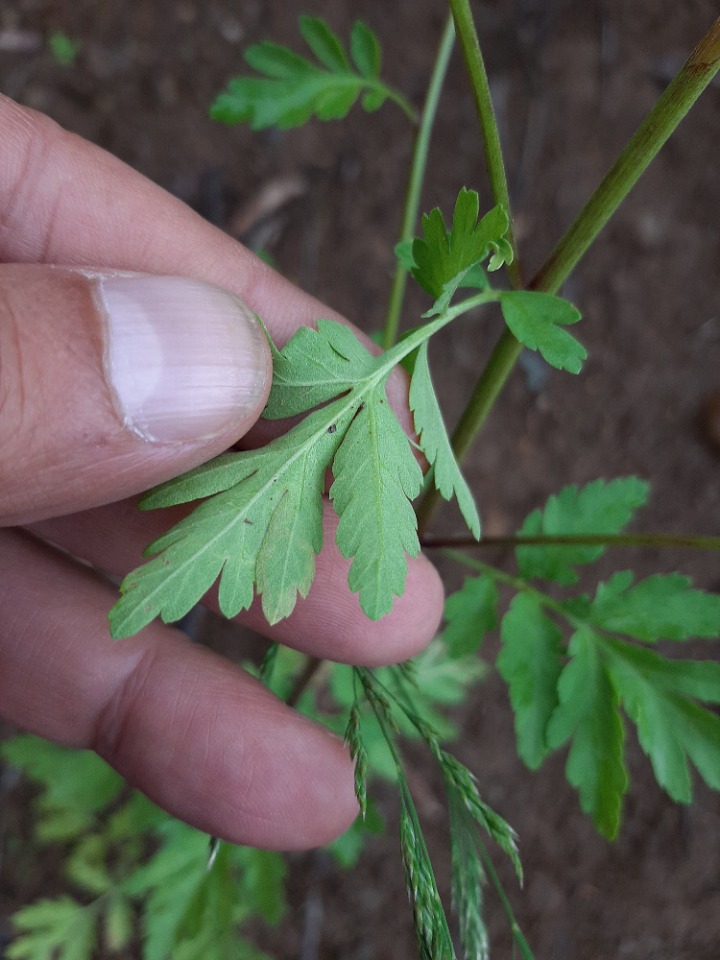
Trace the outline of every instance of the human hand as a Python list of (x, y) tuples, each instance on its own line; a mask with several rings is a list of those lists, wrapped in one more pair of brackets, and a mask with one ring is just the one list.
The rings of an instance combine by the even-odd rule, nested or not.
[[(106, 619), (116, 593), (96, 570), (122, 575), (140, 562), (143, 547), (168, 526), (167, 516), (138, 513), (131, 497), (222, 452), (245, 434), (259, 417), (270, 387), (270, 357), (263, 335), (233, 293), (262, 316), (274, 339), (282, 344), (297, 327), (333, 313), (289, 284), (241, 246), (116, 159), (0, 95), (0, 528), (0, 712), (14, 725), (71, 746), (94, 749), (158, 804), (197, 827), (232, 841), (284, 850), (323, 844), (346, 828), (356, 814), (351, 763), (339, 740), (284, 705), (256, 681), (217, 655), (189, 643), (178, 630), (155, 623), (127, 641), (111, 642)], [(370, 666), (405, 659), (426, 644), (435, 632), (442, 609), (442, 588), (434, 568), (422, 557), (410, 561), (406, 592), (386, 619), (371, 624), (346, 585), (347, 566), (329, 535), (318, 561), (314, 587), (290, 618), (270, 628), (256, 607), (238, 618), (270, 638), (317, 656)]]

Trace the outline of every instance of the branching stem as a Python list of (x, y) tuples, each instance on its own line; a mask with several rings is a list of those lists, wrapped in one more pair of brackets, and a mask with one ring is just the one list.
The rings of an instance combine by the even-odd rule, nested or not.
[[(713, 24), (642, 123), (619, 157), (529, 285), (530, 289), (552, 293), (557, 291), (636, 183), (649, 164), (720, 69), (720, 17)], [(509, 331), (505, 329), (477, 383), (471, 399), (451, 439), (460, 461), (479, 433), (521, 353), (522, 347)], [(465, 52), (469, 37), (477, 39), (472, 24), (467, 0), (449, 0), (453, 13), (457, 10), (463, 17), (463, 28), (456, 27)], [(421, 504), (422, 529), (426, 528), (438, 501), (437, 492), (431, 491)], [(473, 78), (477, 101), (480, 96)]]

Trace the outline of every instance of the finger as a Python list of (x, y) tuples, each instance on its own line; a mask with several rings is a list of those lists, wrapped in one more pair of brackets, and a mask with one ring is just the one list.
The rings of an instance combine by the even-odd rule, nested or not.
[[(350, 562), (343, 558), (334, 541), (337, 519), (330, 505), (326, 502), (324, 518), (324, 546), (316, 561), (316, 576), (307, 598), (299, 601), (290, 617), (271, 627), (267, 624), (258, 602), (236, 619), (262, 635), (312, 655), (341, 662), (375, 666), (397, 662), (413, 656), (426, 646), (436, 633), (443, 610), (443, 586), (437, 571), (425, 557), (409, 558), (405, 592), (396, 600), (392, 612), (377, 622), (370, 621), (361, 609), (356, 595), (349, 591), (347, 579)], [(70, 517), (52, 519), (33, 526), (32, 530), (98, 568), (122, 576), (143, 562), (142, 549), (187, 512), (179, 509), (141, 513), (130, 500)], [(206, 605), (217, 611), (217, 599), (214, 590), (205, 599)]]
[(261, 685), (212, 653), (188, 643), (177, 630), (154, 625), (130, 640), (114, 643), (107, 637), (106, 614), (113, 592), (90, 573), (17, 531), (0, 531), (0, 565), (6, 572), (0, 584), (0, 680), (0, 702), (5, 718), (29, 731), (67, 745), (94, 749), (161, 807), (201, 829), (234, 842), (276, 849), (297, 849), (324, 844), (345, 829), (356, 814), (351, 763), (339, 740), (282, 704)]
[(197, 278), (232, 291), (261, 316), (277, 341), (284, 342), (299, 326), (311, 324), (319, 316), (335, 316), (325, 306), (296, 288), (233, 239), (212, 226), (179, 201), (106, 152), (59, 127), (55, 122), (0, 95), (0, 242), (0, 260), (12, 262), (39, 262), (108, 268)]
[(178, 278), (104, 272), (93, 275), (63, 268), (33, 265), (0, 265), (0, 448), (3, 452), (3, 468), (0, 474), (0, 525), (14, 524), (112, 501), (139, 491), (210, 459), (243, 435), (257, 419), (267, 399), (271, 378), (269, 348), (256, 319), (235, 296), (204, 283)]
[[(197, 278), (232, 292), (262, 317), (275, 342), (281, 346), (301, 326), (311, 325), (320, 317), (348, 321), (290, 283), (242, 245), (201, 218), (187, 206), (102, 149), (64, 130), (49, 118), (0, 96), (0, 261), (53, 263)], [(407, 378), (397, 371), (388, 381), (388, 396), (407, 433), (413, 433), (412, 421), (407, 406)]]

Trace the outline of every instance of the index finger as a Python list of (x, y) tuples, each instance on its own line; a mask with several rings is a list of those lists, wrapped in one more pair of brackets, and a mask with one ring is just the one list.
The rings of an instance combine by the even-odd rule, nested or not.
[(0, 95), (0, 260), (7, 262), (42, 263), (99, 267), (188, 277), (212, 283), (233, 292), (262, 317), (276, 342), (284, 343), (298, 327), (312, 323), (318, 316), (342, 319), (309, 295), (303, 293), (243, 246), (189, 209), (186, 205), (102, 149), (65, 130), (51, 120)]

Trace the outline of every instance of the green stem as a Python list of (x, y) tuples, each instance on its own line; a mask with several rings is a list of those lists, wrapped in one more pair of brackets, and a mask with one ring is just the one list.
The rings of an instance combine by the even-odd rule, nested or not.
[(497, 123), (492, 102), (488, 78), (478, 38), (468, 0), (448, 0), (454, 21), (459, 43), (470, 79), (483, 140), (489, 179), (495, 204), (501, 204), (507, 211), (510, 221), (508, 239), (515, 253), (514, 261), (508, 265), (508, 275), (512, 286), (519, 289), (523, 284), (513, 235), (511, 209), (507, 179)]
[[(422, 187), (426, 169), (430, 140), (439, 101), (454, 43), (454, 30), (452, 18), (449, 18), (438, 49), (416, 139), (407, 189), (400, 235), (400, 242), (409, 242), (413, 238), (418, 217)], [(382, 340), (383, 349), (388, 349), (396, 342), (408, 273), (398, 262), (395, 269)]]
[(705, 536), (653, 534), (622, 534), (618, 535), (596, 534), (562, 535), (483, 537), (479, 542), (470, 537), (444, 538), (424, 538), (421, 543), (424, 549), (515, 547), (536, 545), (541, 546), (595, 546), (641, 548), (675, 548), (701, 550), (720, 551), (720, 537)]
[(453, 550), (446, 550), (446, 556), (479, 573), (488, 576), (498, 583), (511, 587), (518, 592), (534, 598), (538, 604), (553, 613), (562, 621), (568, 624), (574, 632), (590, 625), (595, 635), (603, 641), (627, 646), (627, 641), (620, 632), (597, 626), (583, 617), (576, 615), (559, 601), (542, 590), (533, 586), (527, 580), (513, 576), (498, 568), (475, 559)]
[(404, 112), (413, 125), (417, 124), (418, 120), (417, 111), (411, 102), (400, 92), (382, 83), (378, 83), (375, 88), (381, 91)]
[(498, 568), (469, 557), (454, 550), (446, 550), (445, 555), (478, 573), (487, 575), (497, 582), (513, 588), (519, 593), (523, 593), (533, 597), (542, 605), (570, 624), (574, 629), (578, 629), (584, 622), (575, 617), (558, 601), (541, 590), (533, 586), (526, 580), (519, 577), (515, 577)]
[[(720, 17), (711, 26), (690, 57), (647, 116), (620, 156), (529, 285), (530, 289), (553, 293), (557, 291), (664, 144), (720, 68)], [(472, 397), (453, 435), (453, 444), (461, 461), (483, 427), (498, 395), (513, 369), (523, 349), (506, 328), (503, 333), (475, 387)], [(428, 492), (421, 505), (424, 530), (439, 500), (437, 491)], [(450, 0), (451, 7), (467, 7), (466, 0)]]

